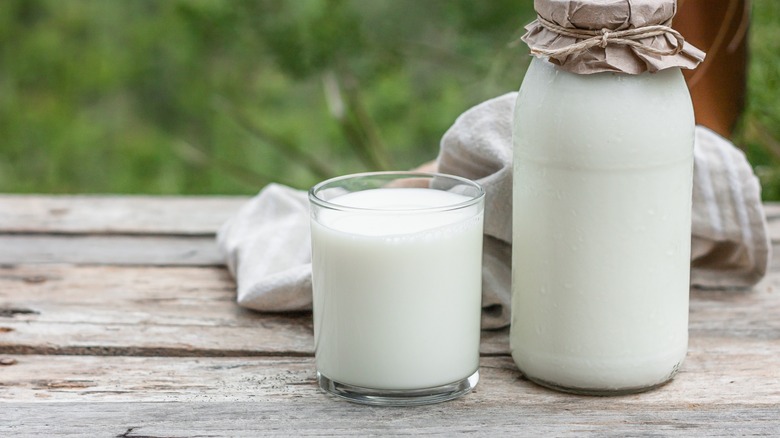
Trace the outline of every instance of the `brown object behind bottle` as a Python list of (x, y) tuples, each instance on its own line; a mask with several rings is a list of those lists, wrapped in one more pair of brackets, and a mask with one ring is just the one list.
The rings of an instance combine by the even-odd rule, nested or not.
[(683, 71), (692, 96), (697, 123), (705, 126), (725, 137), (730, 137), (745, 104), (747, 53), (747, 33), (749, 25), (750, 9), (749, 0), (678, 0), (678, 11), (672, 26), (683, 35), (687, 41), (706, 52), (707, 56), (697, 70)]

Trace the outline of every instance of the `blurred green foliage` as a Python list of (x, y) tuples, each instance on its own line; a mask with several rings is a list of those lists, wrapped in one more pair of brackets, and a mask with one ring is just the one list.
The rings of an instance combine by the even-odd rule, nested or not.
[[(0, 192), (107, 193), (252, 193), (271, 180), (302, 188), (331, 175), (383, 168), (408, 169), (437, 156), (439, 138), (461, 112), (478, 102), (518, 88), (529, 59), (525, 46), (514, 44), (533, 15), (531, 0), (1, 0), (0, 5)], [(745, 147), (764, 184), (768, 199), (780, 199), (780, 32), (780, 1), (754, 0), (748, 110), (735, 141)]]
[(747, 106), (734, 140), (746, 153), (762, 183), (762, 195), (765, 200), (780, 201), (780, 1), (772, 0), (753, 0), (753, 6), (749, 45), (750, 53)]
[(303, 188), (330, 175), (380, 168), (409, 168), (436, 157), (439, 138), (460, 112), (479, 101), (517, 87), (529, 58), (520, 49), (509, 47), (533, 11), (526, 0), (478, 2), (467, 0), (263, 0), (241, 1), (213, 0), (2, 0), (0, 10), (0, 192), (252, 193), (271, 180)]

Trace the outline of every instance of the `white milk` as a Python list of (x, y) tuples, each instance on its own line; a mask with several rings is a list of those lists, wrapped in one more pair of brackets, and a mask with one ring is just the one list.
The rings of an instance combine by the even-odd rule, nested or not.
[(478, 370), (481, 299), (482, 204), (451, 211), (415, 212), (409, 209), (452, 206), (473, 198), (437, 190), (416, 188), (384, 188), (351, 193), (332, 199), (331, 203), (368, 209), (404, 209), (400, 212), (368, 210), (322, 211), (312, 223), (312, 238), (315, 342), (317, 369), (323, 375), (340, 383), (376, 389), (412, 389), (440, 386), (466, 378)]
[(693, 115), (688, 93), (679, 68), (635, 76), (604, 73), (580, 76), (559, 70), (544, 60), (534, 59), (524, 80), (515, 110), (512, 328), (510, 340), (513, 357), (520, 369), (534, 380), (564, 388), (607, 392), (652, 387), (670, 379), (686, 355), (689, 292)]

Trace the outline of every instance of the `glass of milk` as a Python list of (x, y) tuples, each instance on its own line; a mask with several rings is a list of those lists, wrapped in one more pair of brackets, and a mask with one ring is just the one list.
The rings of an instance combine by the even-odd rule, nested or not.
[(374, 172), (337, 177), (314, 186), (309, 193), (311, 212), (314, 332), (317, 374), (320, 387), (327, 392), (354, 402), (377, 405), (416, 405), (440, 402), (458, 397), (473, 389), (478, 380), (481, 303), (481, 274), (484, 192), (477, 183), (457, 176), (411, 172)]

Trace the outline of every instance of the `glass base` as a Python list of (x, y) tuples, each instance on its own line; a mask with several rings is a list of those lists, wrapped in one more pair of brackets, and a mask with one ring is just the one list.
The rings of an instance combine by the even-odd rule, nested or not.
[(457, 398), (468, 393), (477, 385), (479, 378), (479, 371), (477, 370), (470, 376), (458, 381), (436, 387), (406, 390), (374, 389), (361, 387), (337, 382), (317, 372), (317, 377), (320, 388), (328, 393), (355, 403), (379, 406), (413, 406), (439, 403)]

